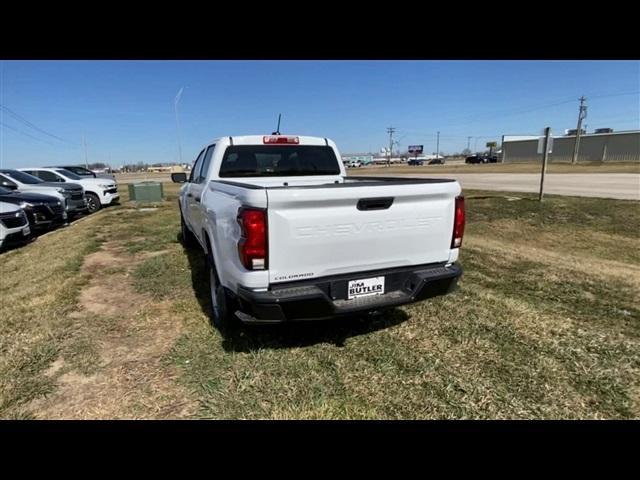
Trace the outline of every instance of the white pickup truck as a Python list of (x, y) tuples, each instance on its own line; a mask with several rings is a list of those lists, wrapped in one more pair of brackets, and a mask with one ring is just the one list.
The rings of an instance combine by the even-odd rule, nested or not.
[(340, 155), (333, 140), (304, 136), (266, 135), (222, 137), (204, 147), (195, 161), (189, 177), (184, 173), (172, 173), (172, 181), (183, 184), (179, 197), (183, 241), (187, 244), (199, 243), (206, 256), (209, 272), (214, 325), (222, 327), (239, 319), (246, 323), (272, 323), (293, 320), (323, 319), (415, 302), (452, 291), (463, 271), (457, 262), (464, 229), (464, 202), (458, 182), (446, 179), (347, 177)]

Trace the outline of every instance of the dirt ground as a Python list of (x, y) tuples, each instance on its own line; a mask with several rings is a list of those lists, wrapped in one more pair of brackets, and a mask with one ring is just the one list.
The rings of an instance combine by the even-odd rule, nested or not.
[[(99, 318), (110, 322), (109, 329), (99, 339), (96, 355), (98, 367), (94, 373), (87, 374), (67, 366), (64, 356), (58, 357), (44, 373), (50, 378), (56, 377), (58, 387), (53, 394), (36, 398), (23, 407), (25, 412), (37, 411), (39, 418), (58, 419), (90, 419), (180, 418), (192, 416), (198, 406), (175, 381), (180, 372), (175, 366), (167, 365), (162, 361), (181, 334), (182, 324), (173, 320), (167, 302), (157, 302), (147, 295), (136, 292), (130, 282), (131, 272), (144, 260), (168, 253), (164, 251), (145, 252), (132, 255), (117, 241), (103, 243), (99, 251), (85, 257), (81, 272), (90, 276), (90, 282), (80, 293), (77, 309), (69, 314), (71, 318), (83, 321)], [(105, 269), (111, 269), (113, 273), (104, 275)]]

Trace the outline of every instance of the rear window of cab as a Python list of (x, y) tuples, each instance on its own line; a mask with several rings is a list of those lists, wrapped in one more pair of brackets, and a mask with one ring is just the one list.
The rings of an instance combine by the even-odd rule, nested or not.
[(325, 175), (340, 175), (339, 163), (332, 148), (328, 146), (288, 145), (239, 145), (228, 147), (225, 152), (218, 175), (223, 178), (274, 176), (302, 176)]

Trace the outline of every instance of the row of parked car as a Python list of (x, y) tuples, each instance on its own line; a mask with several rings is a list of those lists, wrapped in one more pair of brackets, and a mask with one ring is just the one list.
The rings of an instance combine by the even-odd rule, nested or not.
[(407, 164), (411, 166), (420, 166), (424, 165), (424, 163), (426, 160), (428, 165), (443, 165), (445, 162), (444, 158), (438, 158), (427, 160), (419, 158), (412, 158), (408, 160)]
[(115, 179), (98, 177), (94, 172), (82, 166), (62, 166), (8, 169), (0, 169), (0, 250), (16, 244), (22, 244), (31, 240), (38, 233), (67, 224), (79, 215), (93, 213), (106, 206), (118, 201), (119, 195)]

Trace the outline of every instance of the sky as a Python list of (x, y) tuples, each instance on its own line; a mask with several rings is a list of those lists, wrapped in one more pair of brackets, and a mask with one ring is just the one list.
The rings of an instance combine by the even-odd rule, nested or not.
[[(468, 144), (473, 151), (482, 149), (487, 141), (500, 141), (502, 135), (537, 135), (548, 125), (557, 136), (576, 126), (580, 95), (587, 96), (587, 130), (605, 127), (621, 130), (640, 129), (640, 61), (201, 61), (48, 61), (0, 61), (0, 167), (11, 168), (65, 163), (84, 164), (83, 136), (89, 163), (102, 162), (117, 167), (127, 163), (162, 163), (179, 161), (179, 140), (184, 162), (193, 162), (203, 144), (219, 136), (271, 133), (276, 128), (278, 113), (282, 113), (281, 133), (327, 137), (333, 139), (342, 153), (376, 152), (390, 143), (386, 127), (394, 127), (400, 151), (410, 145), (424, 145), (425, 154), (436, 151), (436, 132), (440, 131), (440, 151), (448, 154), (462, 151)], [(174, 104), (177, 92), (185, 87), (178, 103), (178, 129)]]

